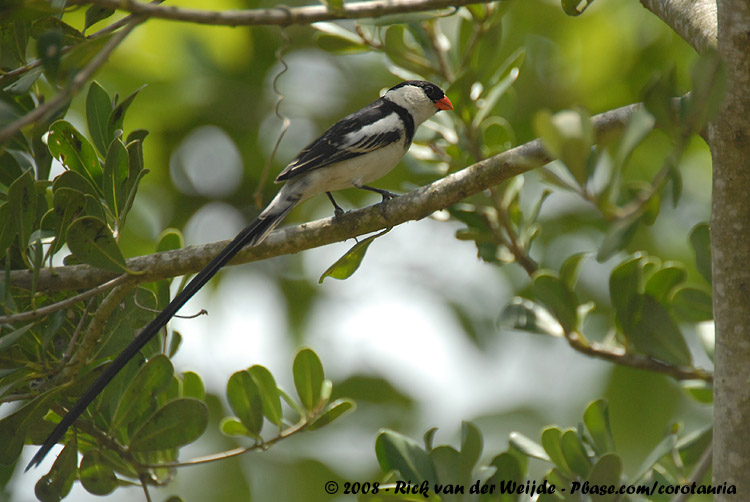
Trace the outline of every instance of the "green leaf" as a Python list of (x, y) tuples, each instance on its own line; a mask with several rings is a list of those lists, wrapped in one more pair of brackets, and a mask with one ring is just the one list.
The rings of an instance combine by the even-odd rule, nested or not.
[[(155, 405), (155, 396), (169, 385), (175, 371), (168, 357), (162, 354), (158, 354), (141, 367), (120, 398), (112, 420), (111, 429), (117, 433), (117, 429), (128, 424), (142, 415)], [(128, 442), (124, 435), (120, 438), (125, 442)]]
[(681, 365), (689, 365), (691, 361), (690, 351), (681, 332), (676, 324), (669, 315), (665, 307), (649, 295), (643, 295), (635, 318), (622, 325), (623, 333), (630, 342), (640, 351), (672, 364)]
[(700, 132), (706, 125), (719, 111), (728, 87), (728, 80), (727, 71), (718, 52), (712, 48), (708, 48), (700, 53), (691, 70), (692, 91), (688, 104), (685, 118), (687, 123), (691, 125), (694, 132)]
[(86, 216), (74, 220), (68, 229), (67, 236), (68, 247), (75, 256), (84, 263), (119, 273), (126, 272), (133, 273), (128, 270), (123, 256), (117, 243), (108, 227), (101, 219), (90, 216)]
[(525, 57), (525, 49), (517, 49), (511, 56), (502, 69), (503, 73), (495, 76), (500, 78), (490, 87), (483, 93), (480, 107), (472, 122), (474, 128), (479, 128), (493, 111), (498, 101), (515, 82), (520, 74), (520, 69)]
[(378, 237), (387, 233), (390, 229), (384, 231), (358, 242), (322, 274), (319, 280), (321, 284), (326, 277), (330, 277), (341, 280), (349, 278), (359, 267), (371, 243)]
[(468, 479), (475, 466), (480, 459), (483, 448), (483, 441), (481, 433), (477, 427), (472, 423), (464, 420), (462, 424), (461, 434), (460, 467), (466, 471), (462, 474)]
[(683, 437), (676, 444), (683, 464), (688, 471), (693, 471), (697, 464), (705, 454), (707, 450), (712, 447), (713, 437), (713, 424), (709, 424), (702, 428), (694, 431)]
[(15, 345), (19, 338), (31, 330), (34, 326), (34, 324), (28, 324), (11, 331), (5, 330), (5, 332), (0, 338), (0, 352)]
[(652, 450), (644, 461), (638, 471), (638, 474), (633, 479), (633, 483), (640, 483), (658, 461), (666, 455), (673, 451), (677, 442), (677, 438), (676, 434), (669, 434)]
[(594, 131), (590, 116), (587, 112), (580, 110), (564, 110), (553, 115), (547, 111), (539, 112), (534, 119), (535, 132), (540, 136), (545, 147), (551, 155), (562, 161), (581, 187), (585, 186), (587, 179), (586, 164), (591, 152), (591, 148), (594, 142)]
[(83, 215), (85, 210), (86, 202), (85, 196), (82, 192), (66, 187), (61, 187), (53, 191), (53, 210), (56, 218), (55, 231), (55, 240), (51, 252), (54, 253), (60, 250), (66, 239), (67, 230), (73, 220)]
[(633, 214), (625, 218), (615, 221), (608, 229), (597, 255), (597, 261), (601, 262), (605, 261), (611, 257), (617, 252), (623, 250), (632, 240), (636, 232), (641, 221), (641, 216), (637, 214)]
[(134, 451), (142, 452), (176, 448), (192, 442), (199, 438), (205, 430), (208, 423), (208, 407), (201, 401), (189, 398), (183, 398), (169, 402), (161, 408), (134, 434), (129, 447)]
[(339, 11), (343, 9), (344, 0), (321, 0), (324, 5), (330, 10)]
[(96, 5), (91, 5), (87, 10), (85, 16), (85, 23), (84, 30), (88, 29), (91, 26), (102, 20), (106, 19), (114, 14), (115, 10), (109, 8)]
[(595, 0), (561, 0), (561, 5), (565, 13), (570, 16), (578, 16), (584, 12), (593, 2)]
[(681, 382), (681, 385), (686, 392), (696, 401), (703, 404), (709, 404), (713, 403), (713, 386), (702, 380), (688, 380)]
[(299, 351), (295, 358), (293, 365), (293, 374), (295, 387), (303, 405), (309, 411), (317, 407), (320, 401), (324, 378), (324, 372), (323, 367), (317, 355), (310, 349), (305, 348)]
[[(109, 117), (112, 112), (112, 100), (106, 91), (98, 82), (94, 81), (89, 87), (86, 100), (86, 115), (89, 134), (98, 152), (103, 156), (107, 153), (110, 142), (112, 138), (107, 135), (107, 124)], [(86, 15), (87, 19), (87, 27), (89, 26), (88, 21), (89, 13), (94, 9), (101, 9), (94, 5), (89, 8)]]
[(123, 143), (118, 138), (111, 142), (104, 165), (103, 179), (103, 183), (102, 187), (105, 200), (116, 220), (119, 222), (122, 213), (126, 205), (128, 192), (126, 184), (129, 171), (129, 154)]
[(561, 439), (561, 446), (564, 457), (571, 470), (578, 475), (585, 478), (589, 473), (591, 465), (582, 443), (575, 431), (571, 429), (564, 432)]
[(8, 249), (12, 244), (17, 234), (15, 220), (12, 216), (12, 210), (10, 204), (6, 202), (2, 202), (0, 205), (0, 259), (4, 258)]
[(669, 300), (670, 294), (676, 287), (685, 281), (687, 277), (687, 273), (682, 265), (671, 263), (669, 265), (665, 264), (665, 266), (653, 273), (648, 279), (645, 286), (645, 293), (651, 296), (661, 303), (665, 303)]
[(181, 231), (176, 228), (167, 228), (161, 232), (157, 238), (157, 244), (155, 250), (157, 252), (162, 252), (180, 249), (184, 247), (184, 239)]
[(20, 96), (24, 95), (29, 92), (29, 91), (34, 84), (43, 73), (43, 67), (38, 67), (27, 72), (12, 84), (4, 88), (3, 90), (10, 94)]
[(640, 298), (643, 291), (643, 269), (645, 265), (645, 261), (642, 254), (636, 253), (634, 256), (616, 266), (611, 273), (609, 283), (610, 297), (620, 323), (624, 323), (633, 322), (637, 311), (639, 307)]
[(434, 438), (438, 430), (438, 427), (432, 427), (427, 430), (423, 436), (423, 440), (425, 448), (428, 452), (433, 449), (433, 444)]
[(676, 315), (680, 318), (693, 323), (708, 321), (713, 320), (712, 302), (712, 298), (710, 294), (700, 289), (689, 287), (684, 287), (677, 290), (672, 299), (672, 306)]
[(354, 401), (347, 399), (338, 399), (327, 406), (324, 412), (313, 420), (307, 427), (308, 430), (316, 430), (332, 422), (339, 417), (355, 409), (356, 407)]
[(615, 165), (617, 169), (622, 168), (633, 151), (653, 129), (655, 124), (655, 119), (645, 108), (639, 107), (634, 111), (629, 120), (617, 150), (615, 157)]
[(105, 458), (99, 450), (91, 450), (86, 453), (81, 461), (80, 472), (80, 481), (84, 488), (90, 493), (101, 496), (107, 495), (117, 488), (118, 482), (114, 472), (107, 462)]
[(120, 103), (115, 105), (107, 121), (107, 138), (115, 138), (117, 129), (122, 131), (125, 114), (127, 110), (139, 92), (147, 86), (145, 84), (137, 89)]
[(262, 402), (263, 413), (268, 420), (275, 425), (281, 426), (283, 418), (280, 395), (274, 378), (270, 371), (264, 367), (259, 365), (254, 365), (247, 370), (257, 386)]
[(231, 417), (224, 417), (220, 423), (220, 429), (222, 433), (228, 436), (232, 436), (257, 437), (248, 430), (243, 423), (235, 418)]
[(710, 232), (708, 223), (698, 223), (691, 231), (689, 239), (695, 253), (696, 257), (697, 268), (699, 272), (710, 285), (712, 282), (712, 272), (711, 249)]
[(51, 154), (67, 168), (81, 174), (95, 187), (100, 186), (101, 174), (101, 168), (94, 148), (83, 135), (76, 130), (71, 124), (63, 120), (58, 120), (49, 127), (48, 144)]
[[(591, 470), (588, 480), (590, 485), (607, 487), (620, 485), (622, 472), (622, 461), (618, 455), (614, 454), (607, 454), (600, 457)], [(591, 502), (615, 502), (619, 500), (620, 495), (616, 493), (590, 493)]]
[(421, 448), (417, 442), (392, 430), (384, 429), (377, 435), (375, 446), (377, 459), (382, 470), (386, 472), (394, 470), (399, 472), (402, 479), (410, 481), (415, 484), (420, 484), (424, 481), (431, 482), (436, 481), (435, 470), (432, 460), (425, 450)]
[(369, 50), (358, 35), (334, 23), (324, 22), (319, 22), (310, 25), (319, 31), (315, 35), (315, 40), (322, 49), (330, 52), (342, 54), (350, 54), (364, 52)]
[(419, 75), (431, 75), (433, 72), (430, 62), (421, 54), (417, 53), (418, 49), (410, 47), (406, 42), (404, 38), (407, 32), (403, 24), (392, 24), (386, 28), (384, 44), (385, 53), (392, 62), (398, 66)]
[(677, 95), (676, 78), (674, 67), (669, 71), (655, 77), (650, 81), (644, 90), (643, 102), (647, 110), (655, 119), (658, 126), (666, 131), (672, 138), (676, 139), (681, 133), (682, 124), (677, 123), (677, 119), (676, 115), (673, 111), (672, 100), (673, 96)]
[[(490, 466), (495, 468), (495, 472), (491, 478), (486, 481), (485, 485), (498, 487), (501, 482), (508, 483), (514, 482), (518, 485), (522, 485), (524, 481), (525, 468), (521, 464), (518, 458), (512, 454), (507, 452), (503, 452), (491, 460)], [(519, 502), (518, 494), (504, 493), (496, 493), (490, 494), (484, 494), (480, 496), (480, 502)]]
[(500, 316), (499, 322), (500, 326), (511, 329), (526, 331), (532, 333), (560, 337), (564, 335), (562, 327), (558, 321), (543, 307), (529, 300), (520, 297), (516, 297), (505, 307)]
[[(132, 339), (133, 335), (141, 329), (154, 318), (153, 310), (158, 307), (153, 291), (145, 288), (138, 288), (131, 294), (127, 295), (121, 304), (121, 308), (115, 309), (107, 321), (107, 325), (91, 356), (92, 360), (114, 357), (122, 351)], [(148, 342), (140, 352), (145, 357), (150, 357), (162, 352), (163, 341), (161, 336), (157, 336), (152, 341)]]
[(443, 485), (467, 485), (469, 480), (462, 476), (462, 472), (466, 467), (461, 464), (459, 452), (451, 446), (445, 445), (440, 445), (427, 452), (434, 468), (436, 483)]
[(559, 277), (563, 284), (570, 290), (574, 290), (577, 281), (581, 266), (584, 260), (590, 253), (586, 252), (581, 252), (569, 256), (563, 263), (560, 268)]
[(200, 400), (205, 400), (205, 388), (201, 378), (198, 374), (190, 371), (182, 373), (183, 379), (183, 386), (182, 397), (194, 398)]
[(556, 427), (548, 427), (542, 432), (541, 439), (542, 446), (545, 452), (549, 455), (549, 459), (557, 466), (557, 468), (565, 472), (570, 472), (570, 468), (564, 456), (561, 443), (562, 437), (562, 431)]
[(9, 209), (15, 220), (15, 228), (18, 234), (20, 248), (24, 253), (29, 243), (30, 238), (35, 226), (38, 200), (35, 185), (31, 171), (26, 171), (23, 175), (18, 178), (12, 183), (8, 189), (8, 198), (7, 202)]
[(25, 440), (28, 435), (28, 429), (39, 426), (40, 422), (47, 411), (49, 401), (61, 391), (61, 387), (56, 387), (33, 399), (10, 414), (0, 419), (0, 465), (14, 465), (21, 453)]
[(614, 441), (610, 425), (607, 400), (599, 399), (589, 404), (584, 413), (583, 421), (594, 443), (595, 450), (598, 455), (602, 455), (606, 453), (613, 452), (615, 449)]
[(509, 437), (509, 443), (514, 447), (527, 456), (539, 459), (548, 462), (552, 461), (542, 446), (526, 436), (518, 432), (512, 432)]
[(138, 130), (128, 135), (126, 146), (129, 156), (129, 169), (128, 176), (126, 180), (126, 188), (127, 198), (124, 206), (122, 209), (122, 214), (127, 214), (134, 202), (138, 187), (140, 182), (148, 172), (144, 167), (143, 146), (142, 144), (149, 131), (142, 130)]
[(565, 332), (571, 332), (577, 329), (578, 319), (577, 308), (579, 304), (576, 294), (569, 288), (557, 277), (548, 271), (540, 270), (534, 274), (532, 279), (535, 297), (548, 309), (560, 323)]
[(38, 480), (35, 486), (35, 494), (40, 501), (45, 502), (58, 502), (68, 495), (76, 478), (77, 472), (77, 443), (74, 437), (72, 440), (67, 443), (56, 459), (51, 469), (48, 473)]
[(90, 196), (97, 198), (99, 195), (96, 188), (92, 185), (90, 181), (82, 175), (73, 171), (64, 171), (61, 175), (57, 176), (53, 182), (53, 192), (63, 188), (69, 188)]
[(55, 30), (51, 30), (41, 34), (37, 38), (37, 56), (42, 63), (46, 76), (52, 81), (56, 81), (60, 66), (63, 46), (63, 37), (62, 32)]
[(257, 437), (261, 432), (263, 425), (263, 403), (259, 389), (249, 372), (244, 370), (233, 373), (227, 384), (226, 392), (229, 403), (233, 411), (250, 433)]

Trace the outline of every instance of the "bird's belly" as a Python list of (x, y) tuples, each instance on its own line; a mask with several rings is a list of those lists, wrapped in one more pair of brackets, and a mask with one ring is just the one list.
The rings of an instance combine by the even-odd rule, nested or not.
[(332, 165), (312, 170), (305, 174), (305, 198), (321, 193), (341, 190), (370, 183), (382, 177), (393, 169), (404, 155), (405, 149), (402, 143), (398, 142), (373, 152)]

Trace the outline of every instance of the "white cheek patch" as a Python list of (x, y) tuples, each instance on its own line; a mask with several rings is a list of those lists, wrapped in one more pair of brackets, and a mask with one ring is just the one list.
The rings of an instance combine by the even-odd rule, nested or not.
[(397, 131), (403, 128), (403, 125), (397, 113), (390, 113), (390, 114), (371, 124), (369, 124), (356, 131), (348, 133), (345, 137), (344, 147), (355, 144), (361, 141), (365, 138), (375, 136), (393, 131)]

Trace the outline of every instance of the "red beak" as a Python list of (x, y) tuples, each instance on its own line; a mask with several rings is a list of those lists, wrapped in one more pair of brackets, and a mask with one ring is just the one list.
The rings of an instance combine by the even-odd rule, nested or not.
[(441, 110), (453, 110), (453, 106), (451, 102), (447, 96), (444, 96), (444, 97), (436, 101), (435, 104), (436, 107)]

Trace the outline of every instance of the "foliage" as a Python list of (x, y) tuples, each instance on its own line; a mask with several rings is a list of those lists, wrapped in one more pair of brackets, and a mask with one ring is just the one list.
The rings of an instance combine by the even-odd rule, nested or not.
[[(667, 48), (679, 62), (675, 69), (637, 65), (609, 70), (605, 83), (577, 94), (567, 83), (569, 64), (552, 71), (544, 62), (571, 50), (561, 13), (535, 3), (498, 2), (445, 11), (286, 29), (293, 41), (289, 56), (316, 48), (341, 65), (362, 68), (357, 56), (367, 54), (390, 71), (350, 71), (352, 110), (396, 78), (424, 78), (444, 86), (456, 109), (421, 129), (401, 179), (389, 177), (384, 183), (423, 185), (538, 136), (555, 162), (445, 208), (457, 240), (471, 243), (494, 281), (496, 270), (514, 290), (506, 305), (477, 315), (469, 292), (457, 302), (449, 289), (438, 291), (472, 343), (482, 350), (506, 331), (522, 331), (565, 340), (574, 350), (615, 363), (673, 376), (695, 403), (711, 403), (711, 373), (701, 367), (713, 359), (711, 334), (694, 343), (690, 335), (712, 319), (710, 242), (705, 209), (684, 173), (701, 148), (694, 140), (720, 104), (725, 79), (715, 54), (707, 53), (687, 67), (682, 49), (657, 39), (629, 58), (649, 61)], [(0, 143), (0, 256), (3, 260), (1, 316), (32, 313), (22, 321), (5, 317), (0, 336), (0, 400), (6, 413), (0, 421), (0, 464), (15, 470), (24, 444), (38, 444), (100, 370), (170, 298), (170, 280), (100, 293), (41, 316), (36, 311), (74, 297), (80, 291), (37, 288), (38, 275), (47, 266), (85, 264), (139, 281), (125, 257), (183, 247), (180, 230), (211, 198), (172, 153), (182, 148), (190, 128), (211, 123), (226, 131), (247, 165), (261, 165), (266, 161), (262, 125), (272, 111), (261, 99), (277, 60), (273, 50), (284, 43), (274, 30), (253, 27), (238, 43), (197, 29), (181, 40), (165, 29), (148, 49), (187, 47), (184, 58), (170, 57), (172, 67), (143, 70), (115, 58), (77, 101), (68, 100)], [(615, 448), (606, 401), (591, 402), (577, 428), (546, 427), (538, 443), (514, 432), (507, 450), (482, 462), (483, 440), (479, 427), (464, 421), (460, 448), (432, 445), (435, 428), (426, 433), (423, 446), (394, 429), (412, 427), (409, 420), (396, 421), (377, 435), (374, 448), (386, 488), (400, 481), (431, 486), (430, 500), (522, 500), (521, 496), (481, 493), (482, 486), (536, 479), (567, 486), (574, 482), (626, 484), (677, 483), (689, 477), (711, 438), (710, 428), (695, 433), (675, 424), (657, 445), (641, 445), (642, 469), (627, 475), (626, 454)], [(174, 371), (171, 360), (181, 345), (181, 333), (171, 330), (149, 344), (103, 393), (71, 431), (54, 465), (35, 485), (40, 501), (66, 498), (77, 480), (91, 494), (104, 495), (129, 485), (165, 485), (173, 480), (181, 448), (209, 435), (211, 396), (198, 373)], [(0, 130), (44, 105), (53, 95), (73, 88), (75, 76), (99, 55), (118, 27), (111, 10), (94, 5), (77, 10), (58, 1), (25, 1), (0, 9)], [(297, 400), (282, 390), (269, 370), (258, 364), (230, 375), (217, 429), (243, 446), (222, 455), (264, 449), (300, 432), (322, 428), (354, 408), (353, 401), (335, 393), (315, 351), (299, 349), (292, 368)], [(323, 295), (312, 284), (327, 277), (347, 279), (369, 263), (365, 252), (393, 236), (386, 231), (361, 240), (325, 271), (297, 275), (263, 272), (284, 292), (291, 334), (298, 343)], [(351, 388), (364, 390), (357, 400), (376, 401), (374, 387), (385, 396), (370, 416), (388, 426), (387, 406), (407, 406), (411, 401), (390, 386), (387, 377), (348, 382)], [(592, 114), (639, 99), (643, 102), (616, 139), (598, 133)], [(221, 195), (227, 203), (245, 208), (254, 189), (267, 201), (272, 192), (258, 168)], [(479, 479), (477, 498), (435, 493), (436, 484), (471, 487)], [(361, 492), (361, 500), (423, 500), (422, 494)], [(586, 50), (597, 51), (605, 17), (579, 30), (597, 43), (582, 43)], [(564, 12), (586, 23), (589, 2), (561, 2)], [(677, 211), (685, 211), (679, 243), (665, 237)], [(20, 289), (9, 282), (11, 271), (29, 271), (32, 287)], [(190, 189), (171, 191), (166, 167)], [(218, 39), (243, 51), (211, 51)], [(314, 118), (320, 126), (338, 118), (333, 106), (329, 116)], [(546, 494), (538, 500), (590, 500)], [(536, 23), (549, 32), (526, 38)], [(627, 81), (627, 92), (609, 88), (618, 80)], [(304, 268), (296, 258), (289, 258), (289, 271)], [(105, 20), (116, 28), (90, 31)], [(346, 3), (328, 1), (328, 9), (342, 9)], [(150, 233), (149, 210), (159, 227)], [(130, 90), (123, 100), (114, 90)], [(694, 94), (675, 100), (687, 88)]]
[[(462, 426), (460, 450), (447, 445), (432, 446), (435, 429), (429, 430), (424, 437), (424, 446), (409, 438), (391, 430), (381, 430), (376, 440), (376, 452), (380, 466), (384, 473), (384, 481), (360, 496), (359, 500), (371, 502), (379, 501), (418, 500), (414, 495), (419, 494), (423, 499), (448, 502), (468, 500), (514, 502), (536, 496), (540, 502), (569, 501), (641, 500), (668, 501), (672, 495), (648, 491), (654, 487), (672, 487), (680, 485), (683, 479), (694, 469), (700, 460), (696, 453), (704, 450), (711, 441), (711, 430), (705, 430), (681, 440), (677, 440), (677, 431), (674, 427), (649, 454), (637, 474), (631, 477), (624, 475), (622, 458), (618, 454), (610, 426), (608, 403), (604, 400), (597, 400), (588, 405), (577, 427), (564, 429), (552, 425), (543, 429), (539, 443), (517, 432), (511, 433), (508, 450), (494, 456), (487, 466), (479, 462), (482, 455), (483, 443), (481, 432), (474, 424), (465, 421)], [(527, 480), (531, 461), (541, 461), (545, 472), (540, 481), (531, 483)]]

